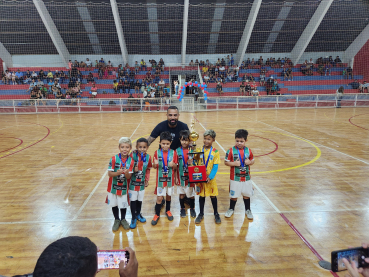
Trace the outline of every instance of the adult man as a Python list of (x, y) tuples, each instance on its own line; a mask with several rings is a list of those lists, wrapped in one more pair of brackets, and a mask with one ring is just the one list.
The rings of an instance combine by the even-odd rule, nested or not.
[(167, 131), (171, 133), (173, 140), (171, 144), (170, 148), (174, 150), (181, 146), (179, 135), (180, 131), (185, 130), (189, 130), (188, 125), (180, 121), (178, 121), (179, 117), (179, 112), (177, 107), (175, 106), (170, 106), (167, 110), (167, 120), (160, 123), (155, 127), (148, 138), (149, 146), (162, 132)]
[[(98, 250), (96, 246), (90, 239), (83, 237), (72, 236), (70, 237), (62, 238), (52, 243), (48, 246), (46, 248), (39, 257), (34, 270), (33, 277), (46, 277), (50, 276), (67, 277), (75, 276), (94, 277), (98, 271), (97, 260), (97, 252)], [(125, 249), (130, 253), (130, 258), (125, 268), (123, 262), (119, 264), (119, 276), (124, 277), (137, 277), (138, 273), (138, 263), (134, 251), (128, 247)]]

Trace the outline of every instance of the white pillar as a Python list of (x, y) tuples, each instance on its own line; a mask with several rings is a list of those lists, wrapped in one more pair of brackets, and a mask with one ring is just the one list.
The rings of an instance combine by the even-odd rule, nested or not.
[(186, 49), (187, 37), (188, 19), (189, 1), (190, 0), (184, 0), (183, 26), (182, 39), (182, 49), (181, 53), (182, 63), (182, 67), (184, 67), (186, 62)]
[(235, 58), (236, 64), (240, 65), (242, 63), (251, 35), (261, 4), (262, 0), (254, 0), (253, 4), (248, 17), (247, 23), (246, 23), (242, 37), (238, 47), (237, 53)]
[(66, 68), (68, 65), (68, 63), (70, 59), (70, 55), (68, 50), (55, 25), (43, 1), (41, 0), (33, 0), (33, 2), (51, 38), (62, 60), (65, 64)]
[(158, 24), (157, 7), (156, 0), (147, 0), (147, 7), (149, 31), (150, 37), (151, 47), (151, 51), (153, 55), (158, 55), (160, 54), (159, 35)]
[(13, 66), (12, 57), (11, 55), (7, 50), (4, 45), (0, 42), (0, 58), (2, 59), (6, 66), (8, 68)]
[(217, 0), (213, 18), (212, 27), (208, 46), (208, 50), (207, 54), (215, 54), (217, 42), (218, 42), (219, 34), (223, 18), (225, 7), (226, 4), (224, 0)]
[(113, 15), (117, 31), (117, 33), (121, 50), (123, 61), (124, 66), (127, 62), (128, 64), (128, 53), (125, 41), (124, 35), (120, 18), (116, 0), (110, 0)]
[(363, 30), (350, 45), (346, 50), (343, 55), (342, 62), (347, 63), (353, 64), (353, 60), (355, 56), (361, 49), (369, 39), (369, 23)]
[(311, 40), (319, 26), (329, 8), (333, 2), (333, 0), (322, 0), (314, 14), (310, 20), (308, 24), (295, 45), (291, 53), (290, 57), (293, 64), (297, 64)]

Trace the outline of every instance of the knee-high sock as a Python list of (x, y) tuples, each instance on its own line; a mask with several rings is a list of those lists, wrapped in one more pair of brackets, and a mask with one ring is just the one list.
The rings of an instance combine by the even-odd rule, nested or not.
[(184, 209), (185, 207), (184, 198), (181, 199), (180, 197), (179, 202), (180, 200), (180, 205), (181, 209)]
[(235, 208), (236, 202), (238, 202), (231, 199), (230, 202), (230, 209), (234, 210)]
[(204, 215), (204, 209), (205, 201), (205, 197), (201, 197), (200, 195), (199, 199), (200, 213), (200, 214)]
[(121, 213), (121, 220), (125, 219), (126, 213), (126, 208), (122, 209), (120, 209)]
[(112, 210), (115, 220), (120, 220), (119, 215), (119, 210), (117, 205), (116, 207), (112, 207)]
[(190, 208), (193, 209), (195, 208), (195, 199), (191, 199), (190, 197)]
[(132, 219), (136, 219), (137, 202), (138, 201), (131, 201), (130, 205), (132, 217)]
[(170, 209), (171, 201), (166, 201), (166, 212), (169, 211), (170, 211)]
[(155, 207), (156, 215), (159, 216), (160, 216), (161, 204), (156, 204)]
[(137, 203), (136, 214), (139, 215), (141, 214), (142, 202), (143, 201), (137, 201)]
[(217, 207), (217, 197), (211, 197), (212, 207), (213, 205), (214, 214), (218, 214)]
[(245, 207), (245, 210), (251, 210), (250, 205), (250, 198), (246, 199), (242, 199), (244, 200)]

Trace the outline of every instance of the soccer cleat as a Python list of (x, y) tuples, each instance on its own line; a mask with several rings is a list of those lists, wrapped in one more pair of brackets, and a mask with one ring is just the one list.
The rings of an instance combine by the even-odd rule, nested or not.
[(127, 219), (122, 219), (121, 222), (121, 224), (125, 230), (126, 230), (130, 229), (130, 225), (129, 224), (126, 220)]
[(201, 223), (202, 220), (204, 215), (203, 214), (199, 214), (196, 219), (195, 222), (197, 224)]
[(141, 222), (141, 223), (145, 223), (146, 221), (146, 219), (141, 215), (143, 214), (139, 214), (137, 217), (137, 220)]
[(233, 215), (234, 211), (233, 209), (229, 209), (225, 214), (225, 217), (228, 218), (229, 218)]
[(180, 215), (182, 218), (186, 217), (186, 210), (182, 208), (180, 211)]
[(153, 219), (151, 223), (152, 225), (156, 225), (158, 222), (160, 218), (160, 217), (155, 214)]
[(221, 222), (221, 220), (219, 214), (218, 213), (214, 215), (215, 217), (215, 222), (216, 224), (220, 224)]
[(114, 222), (112, 229), (113, 231), (117, 231), (119, 229), (120, 223), (121, 223), (119, 219), (116, 219)]
[(166, 214), (169, 221), (173, 221), (173, 216), (170, 211), (167, 211)]
[(247, 209), (249, 210), (245, 210), (247, 211), (245, 212), (248, 219), (251, 220), (253, 219), (253, 215), (250, 209)]
[(131, 222), (130, 226), (128, 226), (132, 229), (135, 229), (137, 224), (137, 219), (132, 219)]
[(194, 209), (190, 209), (190, 214), (192, 218), (196, 218), (196, 213)]

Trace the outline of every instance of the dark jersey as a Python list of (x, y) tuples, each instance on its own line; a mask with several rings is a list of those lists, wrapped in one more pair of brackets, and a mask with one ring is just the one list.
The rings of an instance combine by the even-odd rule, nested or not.
[(163, 121), (156, 126), (152, 132), (150, 136), (154, 138), (155, 138), (159, 137), (162, 132), (167, 131), (171, 133), (173, 141), (172, 142), (170, 148), (174, 150), (181, 146), (179, 135), (180, 131), (185, 130), (189, 130), (188, 126), (185, 123), (178, 121), (176, 127), (172, 128), (171, 129), (168, 125), (168, 121)]

